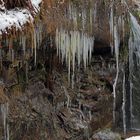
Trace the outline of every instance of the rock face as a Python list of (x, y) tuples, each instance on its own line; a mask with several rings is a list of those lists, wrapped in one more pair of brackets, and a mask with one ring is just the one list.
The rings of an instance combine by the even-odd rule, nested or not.
[[(117, 52), (121, 43), (126, 40), (121, 39), (125, 36), (124, 30), (126, 30), (126, 35), (128, 31), (122, 27), (126, 15), (119, 12), (119, 4), (114, 11), (119, 14), (114, 18), (113, 15), (112, 10), (108, 8), (110, 1), (98, 1), (97, 4), (87, 0), (85, 2), (81, 1), (73, 1), (71, 5), (64, 1), (45, 0), (44, 3), (45, 3), (44, 7), (49, 9), (41, 9), (40, 14), (36, 17), (35, 24), (26, 29), (24, 33), (19, 33), (14, 36), (2, 36), (2, 39), (0, 49), (0, 70), (2, 85), (0, 83), (0, 119), (2, 120), (0, 124), (0, 139), (5, 140), (75, 140), (120, 140), (120, 136), (104, 128), (112, 128), (113, 110), (115, 114), (116, 124), (121, 128), (123, 127), (122, 120), (123, 113), (122, 108), (123, 97), (122, 92), (122, 86), (128, 87), (129, 73), (128, 66), (128, 54), (122, 56)], [(116, 60), (119, 64), (119, 75), (116, 84), (117, 95), (115, 101), (115, 106), (113, 109), (113, 98), (112, 96), (114, 80), (116, 75)], [(126, 103), (126, 107), (128, 114), (127, 122), (130, 126), (130, 115), (129, 108), (130, 102), (129, 99)], [(22, 1), (18, 1), (17, 5), (20, 7), (26, 7), (26, 3), (22, 3)], [(125, 53), (125, 44), (123, 44), (120, 49), (121, 53)], [(14, 3), (8, 3), (7, 8), (10, 9), (14, 7)], [(124, 72), (126, 75), (126, 84), (122, 85)], [(113, 53), (117, 53), (116, 58), (120, 57), (120, 61), (112, 56)], [(49, 16), (44, 20), (44, 14), (46, 11)], [(112, 16), (116, 23), (109, 23), (114, 21), (110, 19), (108, 19)], [(111, 34), (109, 31), (109, 26), (113, 26)], [(113, 47), (112, 43), (117, 45), (117, 51)], [(65, 50), (65, 45), (70, 45), (69, 49)], [(114, 39), (114, 28), (116, 33), (116, 40)], [(94, 52), (90, 51), (94, 43)], [(86, 49), (88, 41), (89, 48), (88, 52)], [(55, 34), (55, 33), (58, 27), (59, 34)], [(115, 29), (114, 24), (118, 25), (118, 34), (117, 31), (117, 25)], [(89, 64), (87, 59), (91, 59)], [(55, 42), (56, 35), (58, 40)], [(64, 30), (62, 30), (63, 24), (64, 26)], [(113, 48), (109, 48), (111, 44)], [(77, 53), (77, 49), (81, 50)], [(89, 44), (90, 40), (93, 42)], [(81, 4), (79, 7), (76, 5)], [(67, 22), (69, 26), (67, 28)], [(93, 28), (93, 22), (95, 27)], [(57, 23), (59, 23), (57, 28)]]
[(111, 132), (113, 131), (108, 130), (104, 130), (99, 132), (98, 133), (93, 135), (92, 140), (121, 140), (121, 138), (119, 134), (115, 133)]
[[(114, 70), (114, 59), (110, 60), (107, 56), (103, 56), (97, 55), (93, 58), (92, 63), (86, 70), (82, 68), (75, 71), (76, 74), (74, 88), (70, 88), (70, 84), (67, 79), (68, 77), (67, 72), (67, 68), (62, 65), (58, 61), (52, 61), (57, 59), (54, 53), (50, 59), (42, 63), (42, 57), (38, 61), (36, 69), (31, 68), (33, 64), (29, 65), (30, 69), (28, 73), (28, 82), (21, 78), (18, 84), (11, 84), (5, 88), (5, 92), (6, 96), (9, 100), (9, 113), (7, 117), (9, 126), (9, 137), (14, 140), (20, 139), (21, 140), (29, 140), (33, 139), (40, 140), (51, 139), (49, 140), (62, 139), (78, 139), (85, 140), (91, 138), (93, 134), (96, 130), (104, 128), (106, 126), (110, 127), (112, 122), (112, 89)], [(15, 76), (12, 76), (8, 82), (16, 80)], [(24, 71), (20, 71), (20, 76), (25, 75)], [(2, 124), (1, 130), (4, 131)], [(3, 137), (5, 135), (0, 135)]]

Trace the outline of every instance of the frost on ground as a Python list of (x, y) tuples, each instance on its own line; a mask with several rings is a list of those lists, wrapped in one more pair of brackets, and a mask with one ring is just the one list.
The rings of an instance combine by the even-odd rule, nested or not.
[[(1, 11), (0, 14), (0, 33), (1, 35), (4, 31), (6, 33), (9, 28), (10, 30), (13, 26), (16, 29), (20, 29), (22, 26), (28, 22), (32, 22), (33, 20), (33, 18), (30, 11), (26, 9), (17, 9), (19, 8), (11, 10), (6, 10), (4, 6), (2, 5), (0, 5), (4, 11), (5, 12)], [(35, 12), (39, 11), (39, 7), (40, 9), (39, 4), (40, 4), (42, 0), (31, 0), (31, 2), (34, 8)]]

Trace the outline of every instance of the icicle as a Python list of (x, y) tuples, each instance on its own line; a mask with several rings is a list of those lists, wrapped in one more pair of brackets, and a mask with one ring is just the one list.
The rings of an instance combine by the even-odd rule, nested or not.
[(71, 68), (71, 59), (70, 50), (68, 53), (68, 80), (70, 84), (70, 80)]
[(89, 119), (91, 122), (92, 118), (91, 109), (89, 112)]
[(23, 51), (23, 55), (25, 56), (26, 50), (26, 35), (22, 35), (21, 38), (21, 43)]
[(86, 49), (87, 51), (86, 44), (87, 46), (86, 41), (86, 35), (85, 37), (83, 33), (82, 32), (83, 40), (83, 56), (84, 68), (86, 69), (87, 64), (85, 63), (87, 62), (86, 59), (86, 52), (87, 54)]
[(37, 47), (40, 47), (42, 40), (42, 24), (40, 22), (36, 25), (35, 29), (36, 37), (36, 41)]
[(36, 38), (36, 34), (35, 27), (33, 29), (33, 44), (34, 56), (34, 64), (36, 67), (36, 59), (37, 51), (36, 53), (37, 49), (37, 44), (36, 40), (37, 42)]
[(42, 40), (43, 24), (39, 21), (38, 22), (34, 28), (34, 31), (36, 35), (36, 46), (37, 48), (40, 47)]
[(89, 58), (90, 58), (89, 62), (91, 62), (92, 54), (92, 53), (94, 50), (94, 39), (95, 41), (94, 37), (91, 37), (90, 40), (90, 51)]
[(59, 36), (58, 27), (56, 30), (55, 43), (56, 41), (57, 50), (57, 54), (59, 57)]
[(74, 8), (72, 9), (73, 13), (73, 20), (75, 28), (77, 28), (77, 12), (76, 8)]
[(29, 80), (28, 79), (28, 61), (26, 61), (25, 64), (26, 64), (25, 67), (25, 72), (26, 78), (26, 82), (27, 84)]
[(84, 8), (82, 11), (82, 29), (85, 30), (86, 20), (86, 12)]
[(122, 18), (122, 37), (124, 41), (125, 33), (125, 23), (123, 15)]
[(72, 19), (72, 6), (70, 1), (69, 4), (69, 9), (68, 7), (69, 14), (68, 12), (69, 19)]
[(78, 67), (80, 67), (81, 59), (81, 55), (80, 42), (80, 34), (81, 33), (77, 32), (77, 55), (78, 63)]
[(3, 67), (2, 62), (2, 46), (0, 42), (0, 71), (2, 71), (2, 65)]
[(10, 37), (9, 45), (8, 43), (9, 49), (9, 61), (10, 59), (13, 63), (14, 61), (14, 54), (13, 45), (13, 41)]
[(0, 42), (0, 60), (2, 60), (2, 46)]
[(93, 31), (93, 12), (92, 5), (92, 1), (90, 0), (90, 5), (91, 5), (89, 13), (89, 17), (90, 29), (90, 33), (94, 32)]
[(125, 72), (124, 70), (123, 79), (123, 101), (122, 105), (123, 119), (123, 125), (124, 135), (126, 135), (126, 109), (125, 111), (126, 105), (126, 96), (125, 83)]
[(8, 112), (9, 104), (7, 103), (1, 105), (1, 110), (3, 122), (4, 132), (4, 140), (9, 140), (9, 126), (7, 120)]
[(114, 25), (114, 44), (115, 50), (116, 64), (116, 76), (115, 81), (113, 85), (113, 95), (114, 99), (113, 106), (113, 121), (115, 124), (115, 116), (116, 102), (116, 87), (118, 79), (119, 73), (119, 45), (120, 41), (119, 38), (117, 25)]
[(97, 20), (97, 2), (95, 2), (93, 14), (94, 16), (93, 15), (94, 19), (94, 26), (96, 24)]
[(113, 50), (114, 44), (113, 45), (114, 35), (114, 17), (113, 6), (111, 6), (110, 15), (109, 23), (110, 27), (110, 37), (111, 35), (110, 40), (110, 45), (112, 54), (113, 54)]
[(79, 106), (78, 107), (80, 111), (81, 109), (81, 101), (79, 101)]
[(12, 62), (14, 62), (14, 57), (15, 59), (14, 54), (14, 49), (12, 47), (11, 52), (12, 58)]
[(131, 125), (132, 128), (132, 122), (133, 118), (132, 120), (133, 116), (133, 110), (132, 112), (133, 108), (132, 95), (133, 84), (132, 83), (132, 75), (133, 71), (132, 73), (133, 69), (133, 64), (134, 66), (133, 61), (133, 45), (132, 32), (130, 32), (129, 45), (129, 73), (130, 87), (130, 113), (131, 121), (130, 119)]
[[(73, 33), (72, 31), (71, 38), (72, 50), (71, 48), (72, 52), (72, 68), (73, 66), (72, 71), (73, 71), (72, 74), (72, 88), (74, 88), (74, 80), (75, 74), (74, 76), (75, 70), (75, 62), (76, 48), (76, 40), (77, 42), (76, 38), (77, 40), (76, 35), (76, 31), (74, 31)], [(72, 35), (73, 35), (73, 36), (72, 37)]]
[(6, 36), (5, 45), (9, 47), (9, 42), (10, 42), (8, 38)]

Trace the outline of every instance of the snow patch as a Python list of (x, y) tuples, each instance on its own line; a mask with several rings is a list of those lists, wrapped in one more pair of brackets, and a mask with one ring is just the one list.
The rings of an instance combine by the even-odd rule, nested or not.
[(127, 140), (140, 140), (140, 136), (134, 136), (132, 137), (125, 139)]
[(42, 1), (43, 0), (31, 0), (31, 2), (35, 10), (38, 11), (40, 8), (40, 6), (39, 6)]
[(11, 10), (6, 12), (7, 13), (0, 12), (0, 25), (1, 23), (0, 30), (1, 30), (0, 34), (2, 34), (2, 32), (6, 32), (6, 29), (11, 29), (13, 27), (17, 28), (15, 29), (20, 29), (21, 27), (21, 26), (30, 21), (33, 21), (33, 19), (29, 11), (25, 9), (21, 10), (17, 10), (19, 11), (15, 10)]
[[(4, 33), (3, 32), (7, 33), (7, 30), (12, 28), (13, 27), (17, 28), (15, 29), (17, 30), (22, 28), (22, 26), (28, 22), (33, 22), (33, 16), (32, 16), (30, 11), (26, 9), (20, 9), (8, 10), (7, 12), (6, 8), (4, 12), (0, 12), (0, 34)], [(36, 12), (40, 10), (40, 6), (38, 5), (43, 1), (41, 0), (31, 0), (31, 2)]]

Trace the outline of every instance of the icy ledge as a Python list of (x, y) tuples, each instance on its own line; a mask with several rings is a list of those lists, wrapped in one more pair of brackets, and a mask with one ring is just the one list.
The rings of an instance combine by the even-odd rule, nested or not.
[(127, 140), (140, 140), (140, 136), (134, 136), (132, 137), (125, 139)]
[[(6, 11), (5, 9), (5, 12), (0, 12), (0, 34), (4, 33), (8, 33), (6, 32), (14, 27), (17, 31), (18, 29), (20, 30), (24, 24), (26, 24), (28, 22), (33, 22), (33, 16), (32, 16), (30, 11), (26, 9), (13, 9), (15, 10), (10, 10)], [(40, 10), (40, 6), (38, 5), (43, 1), (41, 0), (31, 0), (32, 5), (34, 8), (36, 12)]]

